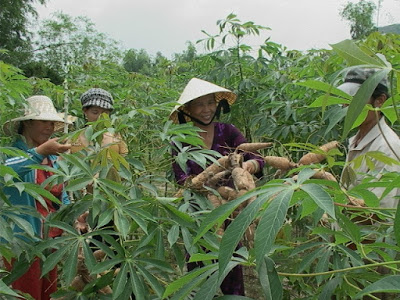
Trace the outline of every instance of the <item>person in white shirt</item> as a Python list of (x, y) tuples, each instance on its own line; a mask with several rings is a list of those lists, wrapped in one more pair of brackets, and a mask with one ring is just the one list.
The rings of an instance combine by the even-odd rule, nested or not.
[[(400, 140), (397, 134), (388, 126), (382, 113), (369, 110), (366, 118), (358, 128), (357, 134), (349, 139), (348, 153), (346, 159), (346, 165), (342, 173), (341, 180), (342, 185), (348, 190), (360, 184), (363, 179), (369, 175), (375, 177), (375, 181), (379, 181), (384, 173), (391, 172), (400, 172), (400, 164), (387, 164), (379, 160), (369, 157), (373, 165), (369, 164), (363, 159), (361, 165), (355, 169), (354, 160), (359, 157), (368, 153), (377, 151), (382, 153), (386, 156), (400, 162)], [(347, 72), (344, 83), (337, 88), (353, 96), (356, 94), (363, 83), (379, 69), (364, 68), (356, 67)], [(385, 208), (396, 208), (399, 200), (400, 192), (400, 188), (393, 188), (390, 193), (382, 197), (386, 187), (372, 187), (368, 190), (372, 192), (380, 199), (379, 206)], [(388, 80), (384, 77), (380, 82), (367, 103), (376, 108), (381, 107), (386, 100), (390, 97), (388, 91)]]

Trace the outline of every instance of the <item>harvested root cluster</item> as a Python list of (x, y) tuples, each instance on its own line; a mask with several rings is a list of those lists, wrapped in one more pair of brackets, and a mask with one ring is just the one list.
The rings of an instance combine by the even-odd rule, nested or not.
[[(188, 185), (188, 187), (205, 195), (213, 206), (215, 208), (223, 204), (233, 200), (243, 195), (256, 187), (253, 175), (243, 168), (243, 152), (255, 152), (261, 149), (272, 146), (272, 143), (245, 143), (238, 146), (234, 152), (220, 158), (217, 163), (215, 163), (206, 168), (204, 171), (193, 178)], [(255, 197), (252, 197), (242, 204), (232, 215), (237, 215), (245, 206), (254, 201)], [(251, 231), (244, 236), (252, 239), (254, 235), (254, 226), (250, 226), (248, 231)], [(224, 228), (219, 228), (217, 232), (220, 236), (224, 232)]]
[[(83, 291), (83, 290), (87, 284), (100, 277), (101, 275), (94, 276), (89, 273), (84, 261), (84, 257), (81, 252), (78, 256), (78, 261), (77, 274), (71, 283), (71, 288), (79, 292)], [(93, 254), (97, 262), (102, 261), (105, 257), (106, 254), (101, 250), (96, 250)], [(98, 291), (102, 294), (112, 294), (112, 290), (110, 286), (106, 286)], [(115, 275), (118, 271), (118, 269), (114, 271)]]

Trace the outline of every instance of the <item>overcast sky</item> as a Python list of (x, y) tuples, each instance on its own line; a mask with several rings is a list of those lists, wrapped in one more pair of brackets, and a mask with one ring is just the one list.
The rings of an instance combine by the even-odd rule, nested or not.
[[(188, 41), (194, 42), (205, 37), (201, 30), (214, 34), (218, 33), (217, 20), (224, 19), (228, 14), (233, 13), (242, 21), (252, 21), (256, 24), (272, 28), (262, 34), (260, 38), (247, 41), (251, 46), (256, 46), (269, 37), (274, 42), (284, 45), (289, 49), (306, 50), (314, 48), (325, 48), (330, 49), (329, 45), (350, 38), (349, 24), (345, 21), (338, 15), (349, 0), (177, 0), (49, 0), (46, 6), (37, 5), (40, 19), (49, 18), (55, 11), (61, 11), (72, 16), (87, 16), (94, 22), (98, 31), (105, 33), (112, 38), (121, 42), (122, 48), (145, 49), (148, 53), (153, 55), (159, 51), (169, 58), (174, 53), (179, 53), (186, 49)], [(382, 0), (379, 18), (379, 27), (395, 23), (400, 23), (400, 0)], [(203, 50), (202, 46), (198, 46), (199, 51)]]

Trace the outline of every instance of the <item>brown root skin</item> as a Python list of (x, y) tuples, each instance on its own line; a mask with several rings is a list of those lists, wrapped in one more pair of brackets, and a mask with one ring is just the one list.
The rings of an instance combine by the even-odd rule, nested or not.
[(250, 190), (255, 188), (255, 185), (253, 177), (249, 172), (241, 168), (237, 167), (232, 170), (232, 178), (235, 186), (237, 190), (241, 190), (245, 189), (246, 190)]
[(230, 187), (226, 186), (222, 186), (218, 187), (217, 191), (221, 196), (222, 198), (228, 200), (226, 201), (230, 201), (236, 199), (238, 195), (238, 192), (234, 189)]
[(229, 170), (224, 170), (214, 175), (207, 181), (206, 185), (210, 187), (215, 188), (230, 175), (231, 171)]
[(264, 157), (264, 162), (265, 160), (266, 164), (274, 168), (284, 170), (288, 170), (296, 167), (296, 164), (292, 162), (288, 159), (284, 157), (272, 156), (268, 156)]
[(214, 163), (209, 166), (202, 172), (193, 178), (192, 179), (189, 185), (191, 187), (190, 188), (198, 190), (201, 189), (208, 179), (213, 175), (222, 171), (226, 169), (228, 165), (228, 156), (226, 156), (219, 158), (218, 161), (219, 164)]
[(97, 262), (101, 261), (102, 260), (103, 260), (106, 255), (104, 251), (100, 250), (96, 250), (93, 254)]
[(77, 291), (82, 292), (86, 285), (86, 283), (82, 278), (81, 276), (77, 275), (73, 280), (71, 283), (70, 287)]
[(242, 167), (243, 160), (243, 156), (241, 154), (234, 152), (235, 153), (231, 153), (228, 155), (230, 166), (231, 168)]
[(209, 193), (208, 195), (207, 193), (207, 199), (210, 201), (214, 208), (215, 208), (219, 207), (222, 203), (220, 198), (217, 196), (213, 194)]
[(273, 143), (271, 142), (267, 142), (265, 143), (243, 143), (239, 145), (236, 149), (236, 151), (255, 152), (259, 150), (267, 148), (273, 146)]
[[(301, 165), (307, 165), (319, 163), (325, 159), (326, 158), (326, 154), (320, 153), (313, 153), (311, 152), (306, 154), (299, 160), (298, 164)], [(332, 141), (321, 146), (318, 148), (323, 152), (328, 153), (329, 151), (338, 147), (340, 143), (336, 141)]]
[(337, 182), (337, 181), (336, 177), (332, 174), (328, 172), (319, 170), (315, 170), (317, 171), (312, 177), (312, 178), (319, 179), (323, 179)]

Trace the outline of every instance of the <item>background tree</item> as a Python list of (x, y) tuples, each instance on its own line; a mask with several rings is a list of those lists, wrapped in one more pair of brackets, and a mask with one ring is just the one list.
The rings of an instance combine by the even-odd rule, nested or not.
[(152, 67), (152, 60), (150, 56), (146, 51), (145, 49), (135, 50), (137, 49), (129, 49), (125, 54), (124, 58), (123, 59), (123, 65), (125, 69), (129, 72), (134, 72), (141, 73), (146, 75), (150, 75), (152, 72), (151, 73)]
[(93, 23), (86, 17), (72, 17), (63, 13), (56, 13), (52, 19), (45, 20), (37, 33), (38, 37), (35, 43), (35, 59), (43, 62), (49, 67), (62, 73), (67, 71), (69, 65), (82, 65), (91, 60), (98, 60), (96, 61), (106, 60), (112, 62), (118, 62), (121, 57), (121, 52), (116, 41), (107, 36), (106, 34), (98, 32)]
[(31, 39), (32, 35), (28, 28), (29, 28), (30, 18), (37, 18), (37, 13), (33, 5), (36, 2), (43, 4), (47, 1), (43, 0), (18, 0), (12, 1), (4, 0), (0, 0), (0, 48), (8, 50), (8, 53), (0, 53), (0, 60), (19, 66), (27, 61), (31, 56), (31, 52), (32, 48), (31, 43)]
[(376, 9), (376, 5), (371, 1), (362, 0), (357, 3), (348, 2), (344, 9), (340, 12), (340, 16), (346, 20), (350, 22), (350, 32), (353, 39), (360, 39), (364, 38), (377, 29), (373, 22), (373, 15)]

